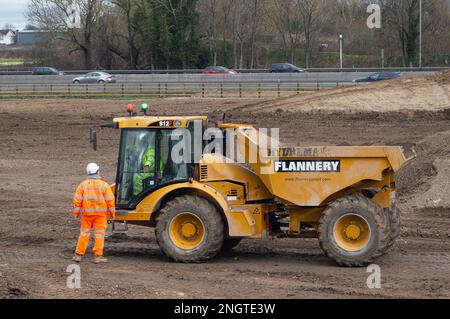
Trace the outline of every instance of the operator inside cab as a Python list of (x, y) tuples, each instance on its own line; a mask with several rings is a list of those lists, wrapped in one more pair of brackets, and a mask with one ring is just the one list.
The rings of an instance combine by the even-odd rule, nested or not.
[(185, 181), (190, 177), (187, 163), (175, 163), (171, 157), (172, 150), (175, 144), (179, 142), (179, 137), (174, 139), (172, 135), (174, 130), (168, 129), (161, 130), (155, 129), (124, 129), (122, 132), (120, 154), (119, 152), (120, 161), (118, 169), (117, 190), (117, 206), (126, 209), (134, 208), (137, 202), (150, 191), (160, 186), (179, 181)]
[[(156, 172), (155, 166), (156, 158), (155, 144), (150, 142), (148, 146), (142, 157), (141, 164), (141, 169), (139, 173), (135, 173), (133, 177), (133, 192), (134, 196), (137, 196), (150, 186), (154, 185), (155, 176)], [(160, 163), (160, 171), (163, 172), (165, 167), (165, 163), (161, 158)]]

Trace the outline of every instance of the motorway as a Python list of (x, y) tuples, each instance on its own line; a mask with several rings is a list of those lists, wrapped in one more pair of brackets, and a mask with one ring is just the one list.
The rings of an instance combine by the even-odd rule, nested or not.
[[(252, 82), (259, 83), (268, 82), (275, 83), (280, 82), (284, 83), (291, 82), (333, 83), (340, 82), (338, 83), (352, 82), (352, 80), (372, 74), (367, 72), (308, 72), (306, 73), (290, 73), (286, 74), (268, 73), (245, 73), (234, 75), (214, 75), (192, 74), (120, 74), (116, 75), (117, 83), (174, 83), (172, 82), (187, 83), (193, 82), (202, 83), (214, 82), (229, 83), (236, 83)], [(43, 76), (35, 75), (0, 75), (0, 84), (23, 84), (27, 83), (36, 84), (68, 84), (78, 75)], [(403, 76), (426, 75), (432, 74), (435, 72), (404, 72)]]
[[(227, 92), (258, 91), (284, 91), (310, 89), (327, 89), (345, 85), (353, 85), (352, 80), (372, 74), (367, 72), (309, 72), (305, 73), (276, 74), (272, 73), (243, 73), (235, 75), (173, 74), (116, 74), (117, 84), (72, 84), (72, 79), (78, 75), (67, 75), (48, 76), (30, 75), (0, 75), (0, 94), (20, 94), (24, 93), (41, 94), (54, 94), (58, 93), (71, 94), (112, 93), (125, 95), (130, 94), (148, 94), (152, 92), (158, 95), (186, 95), (186, 92), (206, 95), (212, 91), (222, 95)], [(402, 76), (430, 75), (436, 72), (405, 72)]]

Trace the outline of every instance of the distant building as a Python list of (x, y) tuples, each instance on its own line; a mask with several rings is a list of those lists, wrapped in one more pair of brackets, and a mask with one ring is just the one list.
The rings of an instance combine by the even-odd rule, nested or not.
[(47, 31), (35, 30), (22, 30), (17, 32), (17, 44), (22, 45), (33, 45), (38, 43), (41, 41), (43, 34)]
[(4, 30), (0, 30), (0, 44), (6, 45), (10, 45), (15, 43), (16, 41), (16, 31), (9, 29), (2, 29)]

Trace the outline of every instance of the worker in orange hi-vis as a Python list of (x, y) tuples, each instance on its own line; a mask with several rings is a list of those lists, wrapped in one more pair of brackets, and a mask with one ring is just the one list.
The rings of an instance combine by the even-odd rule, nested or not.
[(90, 163), (87, 167), (88, 178), (77, 187), (73, 200), (73, 204), (74, 208), (73, 213), (76, 219), (81, 219), (81, 224), (80, 235), (73, 261), (80, 262), (86, 251), (90, 238), (92, 229), (95, 240), (93, 251), (95, 256), (94, 263), (100, 263), (107, 262), (107, 259), (103, 257), (104, 243), (108, 220), (114, 219), (115, 215), (115, 200), (113, 192), (107, 182), (100, 177), (99, 173), (100, 167), (94, 163)]

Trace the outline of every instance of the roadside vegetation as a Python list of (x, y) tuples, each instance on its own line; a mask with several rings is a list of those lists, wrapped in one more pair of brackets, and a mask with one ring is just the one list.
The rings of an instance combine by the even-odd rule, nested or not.
[[(344, 36), (344, 67), (406, 67), (419, 65), (419, 8), (420, 0), (220, 0), (79, 0), (80, 19), (69, 19), (71, 7), (64, 5), (66, 0), (30, 0), (26, 15), (29, 22), (29, 29), (36, 28), (46, 31), (41, 44), (24, 52), (41, 65), (48, 65), (62, 69), (179, 69), (202, 68), (208, 65), (221, 65), (234, 69), (267, 68), (271, 63), (288, 62), (305, 68), (339, 67), (339, 33)], [(423, 1), (423, 66), (449, 66), (450, 56), (450, 4), (448, 0)], [(367, 24), (369, 4), (379, 4), (381, 8), (381, 28), (369, 29)]]

